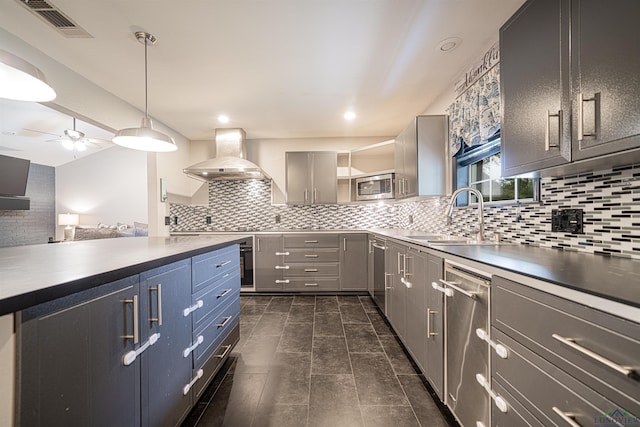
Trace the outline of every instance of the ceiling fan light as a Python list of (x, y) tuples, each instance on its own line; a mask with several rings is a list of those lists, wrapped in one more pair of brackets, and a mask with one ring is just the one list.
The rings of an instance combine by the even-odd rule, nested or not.
[(153, 129), (151, 118), (143, 117), (141, 127), (137, 128), (127, 128), (118, 131), (112, 140), (116, 144), (126, 148), (134, 149), (142, 151), (161, 152), (169, 152), (177, 150), (177, 146), (174, 140), (169, 136)]
[(74, 142), (68, 139), (63, 139), (60, 141), (62, 146), (66, 149), (71, 151), (72, 150), (74, 149)]
[(52, 101), (56, 96), (54, 89), (48, 84), (44, 74), (38, 68), (26, 61), (4, 50), (0, 50), (0, 98), (24, 101), (41, 102), (45, 102)]
[(75, 144), (75, 148), (78, 152), (82, 152), (86, 150), (87, 150), (87, 146), (85, 142), (83, 141), (76, 141)]

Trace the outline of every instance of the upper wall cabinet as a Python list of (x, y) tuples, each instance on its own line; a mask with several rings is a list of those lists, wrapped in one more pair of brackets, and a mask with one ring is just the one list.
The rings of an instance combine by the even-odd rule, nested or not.
[(320, 152), (286, 152), (286, 203), (295, 205), (312, 204), (337, 204), (337, 152), (323, 151)]
[[(640, 51), (640, 39), (637, 35), (635, 20), (640, 13), (640, 2), (633, 0), (606, 2), (595, 0), (529, 0), (500, 30), (502, 118), (501, 128), (503, 177), (532, 172), (539, 172), (544, 175), (559, 174), (640, 161), (640, 150), (626, 151), (640, 147), (640, 85), (634, 83), (640, 73), (640, 57), (631, 53)], [(587, 158), (595, 161), (583, 162)]]
[(395, 174), (396, 179), (395, 188), (396, 198), (405, 198), (417, 196), (423, 196), (442, 195), (446, 193), (447, 157), (445, 153), (448, 135), (448, 120), (446, 115), (438, 115), (434, 116), (417, 116), (411, 123), (395, 140)]

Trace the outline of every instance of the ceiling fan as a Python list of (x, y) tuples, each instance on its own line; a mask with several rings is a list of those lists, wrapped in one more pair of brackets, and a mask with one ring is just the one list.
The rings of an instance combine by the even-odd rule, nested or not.
[(66, 149), (74, 152), (74, 158), (76, 153), (85, 151), (90, 146), (98, 147), (103, 144), (110, 144), (111, 141), (101, 139), (89, 138), (85, 136), (84, 132), (77, 130), (76, 125), (76, 118), (73, 116), (73, 129), (64, 129), (63, 135), (59, 135), (48, 132), (29, 129), (23, 129), (27, 131), (57, 136), (58, 138), (48, 140), (45, 142), (58, 142)]

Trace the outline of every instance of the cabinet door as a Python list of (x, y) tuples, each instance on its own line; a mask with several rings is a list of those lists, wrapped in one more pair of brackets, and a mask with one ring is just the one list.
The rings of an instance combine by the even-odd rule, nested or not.
[(340, 272), (341, 290), (358, 291), (364, 291), (368, 289), (367, 285), (368, 271), (367, 265), (368, 257), (368, 242), (366, 234), (341, 234), (340, 239), (341, 248), (340, 255)]
[(444, 295), (432, 288), (432, 282), (441, 286), (439, 280), (443, 278), (443, 260), (436, 256), (428, 255), (427, 298), (427, 324), (426, 333), (427, 337), (426, 352), (426, 364), (425, 375), (440, 399), (444, 402), (444, 342), (443, 301)]
[(403, 185), (404, 192), (403, 197), (412, 197), (417, 195), (418, 171), (418, 145), (417, 122), (415, 118), (403, 133), (403, 155), (404, 159), (403, 164), (403, 173), (405, 181)]
[(255, 287), (256, 291), (281, 291), (283, 288), (283, 269), (275, 267), (284, 267), (283, 244), (282, 235), (259, 235), (255, 237), (256, 244), (255, 251)]
[(311, 165), (308, 152), (286, 152), (286, 168), (285, 172), (286, 190), (286, 204), (305, 204), (310, 203), (311, 199), (310, 190), (311, 192), (310, 175)]
[(502, 112), (501, 131), (502, 175), (507, 176), (534, 171), (566, 163), (571, 159), (570, 130), (569, 56), (569, 0), (530, 0), (500, 29), (500, 67)]
[(407, 270), (405, 282), (408, 283), (406, 291), (406, 322), (405, 343), (417, 363), (424, 373), (427, 364), (426, 351), (427, 332), (426, 311), (426, 299), (427, 261), (427, 255), (414, 249), (409, 249), (406, 256), (406, 260)]
[(405, 251), (405, 247), (395, 244), (388, 244), (387, 249), (390, 258), (389, 271), (391, 278), (387, 295), (387, 318), (399, 336), (404, 338), (405, 330), (405, 302), (406, 286), (402, 283), (403, 275)]
[(604, 2), (600, 0), (572, 0), (572, 33), (571, 42), (574, 114), (574, 129), (573, 160), (608, 154), (631, 148), (640, 147), (640, 85), (637, 81), (640, 71), (640, 40), (637, 21), (640, 14), (640, 3), (636, 0), (618, 0), (614, 2)]
[(367, 254), (367, 287), (369, 295), (373, 298), (374, 296), (374, 258), (373, 243), (375, 242), (375, 238), (372, 236), (368, 236), (367, 243), (368, 244), (367, 249), (368, 253)]
[(143, 346), (156, 333), (157, 341), (143, 352), (141, 362), (142, 394), (142, 424), (152, 426), (174, 426), (179, 424), (191, 408), (191, 394), (183, 394), (183, 387), (191, 381), (191, 358), (183, 355), (184, 350), (191, 346), (191, 315), (184, 316), (183, 311), (191, 306), (191, 260), (187, 259), (142, 273), (140, 277), (140, 294), (141, 306), (140, 317), (141, 337)]
[(333, 204), (337, 203), (337, 154), (334, 152), (314, 152), (312, 155), (313, 162), (312, 173), (312, 187), (310, 197), (313, 204)]
[(395, 152), (394, 156), (395, 162), (395, 172), (394, 191), (396, 199), (402, 198), (404, 190), (404, 180), (405, 176), (404, 171), (404, 154), (405, 134), (404, 129), (395, 139)]
[(140, 426), (140, 361), (136, 360), (128, 366), (123, 365), (123, 355), (135, 349), (133, 336), (138, 337), (138, 332), (134, 332), (134, 301), (138, 302), (138, 275), (127, 278), (23, 310), (19, 315), (20, 321), (17, 330), (19, 361), (19, 376), (17, 426)]

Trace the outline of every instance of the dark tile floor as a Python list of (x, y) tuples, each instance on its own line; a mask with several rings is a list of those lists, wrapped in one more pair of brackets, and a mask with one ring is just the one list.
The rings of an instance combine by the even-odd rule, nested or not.
[(255, 427), (264, 426), (291, 427), (316, 426), (339, 427), (365, 426), (394, 427), (416, 426), (433, 427), (453, 425), (441, 413), (393, 333), (368, 296), (256, 296), (241, 296), (240, 341), (223, 367), (185, 422), (183, 426), (213, 427), (222, 426)]

